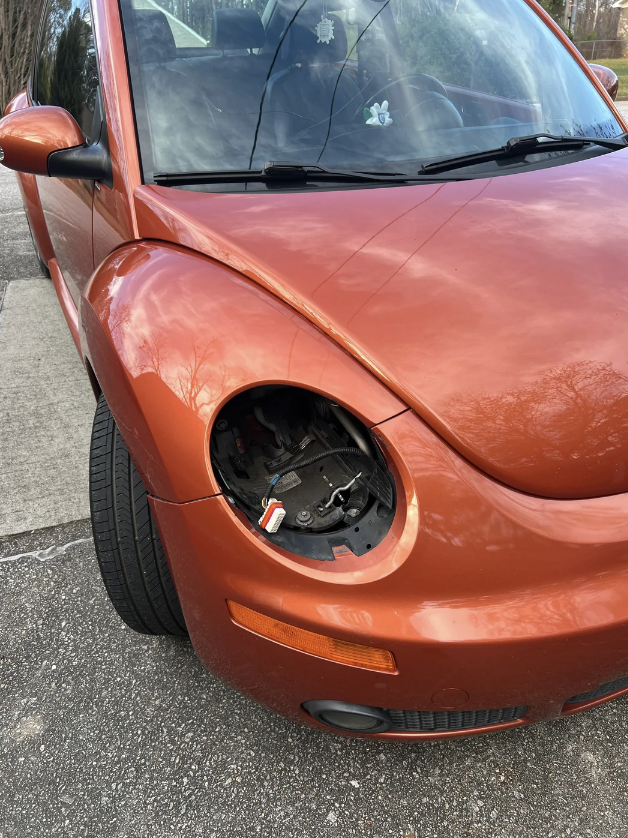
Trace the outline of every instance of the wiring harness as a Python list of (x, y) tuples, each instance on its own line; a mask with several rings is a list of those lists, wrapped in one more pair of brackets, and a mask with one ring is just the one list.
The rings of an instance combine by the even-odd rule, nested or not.
[(343, 454), (348, 455), (363, 457), (369, 460), (373, 461), (372, 457), (361, 450), (353, 447), (340, 447), (327, 450), (295, 464), (287, 466), (275, 473), (271, 479), (269, 485), (261, 503), (263, 509), (265, 510), (274, 488), (281, 479), (285, 475), (306, 467), (330, 456), (339, 455)]

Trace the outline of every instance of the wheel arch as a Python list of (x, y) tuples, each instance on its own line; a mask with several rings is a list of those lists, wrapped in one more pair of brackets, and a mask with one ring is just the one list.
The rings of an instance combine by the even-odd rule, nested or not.
[(88, 377), (90, 384), (96, 400), (97, 402), (102, 394), (102, 388), (101, 388), (91, 363), (88, 357), (84, 357), (83, 361)]
[(109, 256), (94, 274), (81, 303), (81, 342), (94, 380), (105, 395), (120, 431), (149, 492), (168, 501), (186, 502), (221, 493), (209, 460), (208, 438), (214, 419), (225, 402), (244, 389), (262, 384), (283, 383), (305, 387), (341, 400), (370, 427), (403, 411), (406, 406), (341, 348), (287, 305), (231, 269), (193, 251), (160, 242), (146, 241), (126, 245)]

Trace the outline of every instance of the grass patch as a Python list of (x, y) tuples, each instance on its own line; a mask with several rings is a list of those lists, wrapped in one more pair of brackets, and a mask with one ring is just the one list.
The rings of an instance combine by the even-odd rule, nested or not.
[(616, 73), (619, 79), (619, 86), (618, 99), (628, 99), (628, 58), (622, 59), (601, 59), (592, 63), (598, 63), (611, 69)]

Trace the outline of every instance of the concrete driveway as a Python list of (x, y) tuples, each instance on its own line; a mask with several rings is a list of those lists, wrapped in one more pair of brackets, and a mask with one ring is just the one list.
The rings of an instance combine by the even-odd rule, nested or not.
[(339, 836), (450, 838), (472, 836), (550, 838), (627, 838), (628, 826), (628, 698), (572, 718), (481, 738), (422, 745), (398, 745), (342, 739), (297, 727), (234, 692), (201, 667), (187, 642), (138, 636), (124, 626), (107, 601), (97, 567), (87, 517), (87, 454), (94, 401), (48, 280), (39, 277), (14, 177), (0, 168), (0, 468), (0, 838), (71, 836), (138, 838), (236, 838), (259, 835), (280, 838)]

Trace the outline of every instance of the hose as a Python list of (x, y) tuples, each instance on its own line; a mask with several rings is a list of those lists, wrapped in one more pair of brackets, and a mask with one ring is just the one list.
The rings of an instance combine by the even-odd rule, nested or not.
[(278, 449), (283, 449), (282, 439), (278, 429), (277, 425), (267, 420), (264, 415), (262, 407), (258, 405), (254, 407), (254, 415), (258, 422), (264, 427), (273, 432)]
[(350, 415), (341, 406), (334, 402), (330, 402), (329, 407), (333, 414), (353, 439), (360, 450), (367, 456), (372, 458), (373, 454), (373, 450), (367, 439), (357, 426)]

